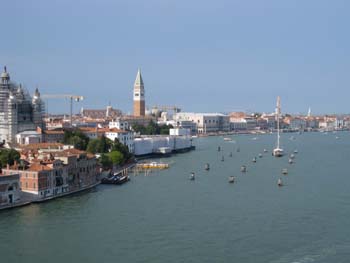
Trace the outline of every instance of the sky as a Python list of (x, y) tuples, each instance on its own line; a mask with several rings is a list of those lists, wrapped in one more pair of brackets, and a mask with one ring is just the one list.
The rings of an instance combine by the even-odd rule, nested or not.
[[(37, 86), (42, 94), (70, 94), (83, 95), (85, 100), (74, 105), (75, 112), (82, 108), (102, 108), (109, 104), (127, 113), (132, 111), (132, 91), (137, 69), (141, 68), (146, 94), (146, 107), (157, 105), (176, 105), (184, 111), (209, 112), (249, 111), (268, 112), (274, 111), (277, 95), (281, 96), (282, 112), (307, 113), (309, 106), (313, 113), (350, 113), (349, 101), (350, 91), (350, 36), (349, 32), (350, 18), (350, 1), (332, 0), (239, 0), (123, 0), (25, 0), (1, 1), (0, 67), (6, 65), (13, 81), (21, 83), (32, 93)], [(69, 102), (63, 99), (49, 99), (48, 108), (49, 113), (69, 112)]]

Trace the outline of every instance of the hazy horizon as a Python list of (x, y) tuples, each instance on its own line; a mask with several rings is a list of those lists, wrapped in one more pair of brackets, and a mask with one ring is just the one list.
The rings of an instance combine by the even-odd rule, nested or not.
[[(2, 2), (2, 14), (0, 18), (3, 39), (0, 43), (0, 67), (6, 65), (13, 81), (21, 83), (32, 93), (37, 85), (42, 94), (67, 93), (85, 96), (85, 101), (74, 105), (75, 111), (81, 108), (101, 108), (109, 104), (126, 112), (132, 111), (132, 91), (137, 69), (141, 68), (146, 90), (146, 105), (176, 105), (184, 111), (209, 112), (247, 111), (270, 112), (274, 110), (277, 95), (281, 96), (283, 113), (307, 113), (309, 106), (314, 114), (331, 113), (348, 113), (347, 98), (350, 94), (348, 87), (350, 82), (349, 69), (350, 38), (346, 33), (350, 20), (348, 13), (350, 2), (344, 1), (234, 1), (224, 0), (203, 2), (198, 0), (190, 1), (142, 0), (120, 1), (105, 0), (101, 1), (46, 1), (42, 0), (24, 1), (15, 0)], [(50, 99), (49, 104), (49, 113), (69, 112), (68, 100)]]

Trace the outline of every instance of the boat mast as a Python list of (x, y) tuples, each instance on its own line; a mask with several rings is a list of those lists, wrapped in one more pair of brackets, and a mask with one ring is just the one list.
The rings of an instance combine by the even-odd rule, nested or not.
[(277, 100), (276, 110), (277, 120), (277, 149), (280, 149), (280, 122), (279, 124), (280, 118), (279, 119), (280, 115), (280, 98), (278, 95)]

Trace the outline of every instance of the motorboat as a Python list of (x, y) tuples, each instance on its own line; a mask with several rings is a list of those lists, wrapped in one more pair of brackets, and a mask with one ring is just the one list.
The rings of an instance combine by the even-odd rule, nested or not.
[(220, 152), (221, 151), (221, 147), (219, 145), (217, 151)]
[(260, 152), (258, 156), (260, 158), (262, 158), (263, 156)]
[(230, 176), (229, 179), (229, 183), (234, 183), (235, 181), (235, 177), (234, 176)]
[(283, 183), (281, 178), (279, 178), (277, 182), (277, 184), (279, 187), (283, 186)]
[(101, 181), (102, 184), (114, 184), (119, 185), (123, 184), (128, 181), (130, 180), (129, 176), (125, 175), (114, 174), (114, 175), (107, 177), (103, 178)]
[(253, 163), (256, 163), (257, 161), (256, 157), (255, 156), (252, 160)]
[(245, 173), (247, 171), (247, 167), (244, 165), (242, 165), (240, 169), (241, 172)]
[(193, 171), (190, 175), (189, 179), (191, 180), (195, 180), (195, 174)]
[(295, 157), (294, 153), (293, 155), (292, 153), (290, 156), (290, 159), (294, 159)]
[(288, 174), (288, 170), (285, 168), (286, 169), (282, 169), (282, 173), (283, 175), (287, 175)]
[(289, 158), (289, 162), (288, 160), (289, 164), (291, 164), (293, 163), (293, 159)]
[(222, 156), (221, 161), (224, 162), (224, 156)]
[(240, 148), (238, 147), (236, 151), (239, 152), (240, 152)]
[(210, 170), (210, 166), (209, 163), (206, 163), (205, 168), (206, 171), (209, 171)]
[(297, 154), (298, 152), (298, 150), (294, 150), (294, 154)]
[(266, 149), (264, 149), (263, 152), (266, 153), (269, 151)]
[(228, 137), (224, 137), (223, 140), (226, 141), (232, 141), (232, 138)]

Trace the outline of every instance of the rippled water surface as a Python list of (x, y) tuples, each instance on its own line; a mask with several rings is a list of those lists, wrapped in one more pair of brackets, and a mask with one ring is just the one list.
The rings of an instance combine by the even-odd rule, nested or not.
[[(56, 200), (43, 204), (0, 212), (0, 246), (1, 262), (211, 262), (270, 262), (275, 263), (350, 262), (350, 133), (343, 132), (335, 134), (309, 133), (299, 134), (283, 134), (282, 139), (285, 150), (290, 153), (295, 149), (299, 150), (293, 165), (288, 164), (288, 156), (278, 159), (271, 156), (276, 135), (250, 136), (232, 136), (233, 141), (225, 142), (222, 137), (197, 138), (195, 142), (197, 150), (189, 153), (181, 154), (162, 160), (172, 164), (169, 170), (154, 172), (147, 176), (141, 174), (132, 177), (130, 182), (122, 186), (102, 185), (90, 192)], [(269, 150), (256, 164), (250, 161), (265, 148)], [(279, 189), (275, 183), (280, 176), (286, 186)], [(228, 184), (228, 178), (231, 174), (237, 177), (236, 184)], [(240, 167), (244, 163), (249, 168), (246, 174), (240, 174)], [(196, 172), (196, 180), (191, 182), (188, 178), (191, 171)], [(204, 171), (204, 165), (208, 162), (212, 166), (209, 172)], [(281, 175), (282, 168), (288, 168), (289, 174), (285, 176)], [(216, 151), (220, 144), (222, 152)], [(224, 154), (225, 162), (220, 161)], [(232, 150), (233, 156), (228, 156)], [(237, 147), (241, 150), (238, 154)]]

